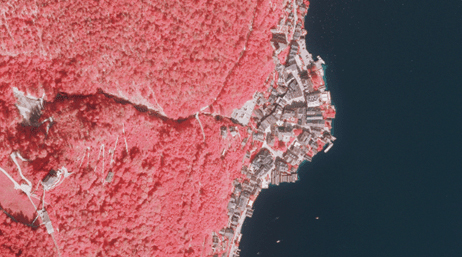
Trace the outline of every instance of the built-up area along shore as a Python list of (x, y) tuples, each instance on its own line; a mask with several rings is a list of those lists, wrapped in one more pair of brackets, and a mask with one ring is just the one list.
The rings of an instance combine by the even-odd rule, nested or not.
[[(228, 205), (228, 225), (217, 233), (212, 233), (212, 248), (214, 257), (225, 256), (236, 257), (240, 255), (239, 243), (242, 237), (241, 228), (246, 217), (252, 217), (253, 211), (252, 206), (262, 189), (268, 188), (269, 184), (276, 185), (286, 182), (294, 182), (298, 180), (297, 168), (304, 161), (311, 161), (314, 155), (321, 151), (328, 152), (331, 148), (336, 138), (331, 134), (332, 122), (336, 112), (331, 100), (330, 92), (326, 90), (324, 79), (323, 60), (318, 56), (315, 61), (307, 50), (305, 41), (306, 31), (302, 22), (307, 12), (309, 3), (301, 0), (295, 1), (286, 1), (283, 16), (276, 28), (271, 30), (272, 34), (271, 44), (274, 50), (273, 59), (275, 66), (267, 92), (256, 92), (252, 100), (244, 104), (242, 108), (234, 110), (231, 118), (235, 122), (248, 127), (249, 136), (242, 140), (242, 147), (251, 142), (256, 146), (248, 150), (243, 160), (242, 174), (246, 175), (244, 179), (234, 181), (234, 189)], [(232, 127), (221, 127), (221, 134), (223, 138), (236, 135), (236, 130)]]

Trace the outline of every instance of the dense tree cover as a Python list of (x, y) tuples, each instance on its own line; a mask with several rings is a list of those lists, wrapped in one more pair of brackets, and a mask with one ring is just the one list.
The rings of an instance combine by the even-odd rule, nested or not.
[[(14, 0), (0, 6), (0, 126), (0, 167), (10, 173), (17, 181), (21, 181), (10, 155), (16, 151), (30, 161), (20, 162), (23, 173), (33, 183), (36, 206), (41, 204), (42, 188), (38, 185), (51, 169), (66, 167), (72, 174), (57, 187), (45, 193), (45, 205), (55, 229), (54, 234), (62, 256), (210, 256), (211, 235), (227, 225), (226, 206), (230, 198), (233, 180), (243, 176), (240, 172), (245, 152), (250, 150), (252, 159), (263, 143), (250, 140), (243, 148), (241, 144), (248, 130), (238, 125), (239, 135), (223, 138), (220, 134), (220, 126), (236, 126), (226, 117), (250, 99), (257, 90), (265, 93), (274, 68), (269, 30), (276, 25), (281, 15), (282, 1), (244, 0), (233, 1), (207, 0), (181, 1), (18, 1)], [(2, 214), (0, 218), (0, 256), (52, 256), (58, 252), (43, 225), (35, 229), (23, 225)], [(53, 125), (47, 122), (39, 126), (22, 126), (12, 87), (36, 97), (46, 96), (41, 121), (53, 116)], [(10, 181), (2, 177), (0, 181), (0, 205), (24, 221), (31, 222), (36, 215), (26, 196), (12, 187)], [(312, 69), (314, 86), (322, 85), (322, 78)], [(286, 150), (287, 144), (276, 140), (275, 150)], [(103, 182), (109, 172), (116, 174), (110, 183)], [(336, 116), (333, 108), (326, 116)], [(203, 109), (197, 120), (193, 115)], [(279, 56), (283, 59), (288, 49)]]
[[(36, 186), (49, 170), (65, 166), (73, 173), (62, 184), (45, 193), (45, 205), (55, 229), (55, 236), (62, 253), (67, 256), (86, 256), (97, 253), (106, 256), (193, 256), (209, 250), (212, 231), (217, 231), (227, 224), (226, 206), (232, 187), (232, 180), (240, 176), (242, 157), (251, 144), (242, 149), (240, 136), (222, 138), (219, 127), (233, 125), (228, 119), (217, 119), (209, 115), (199, 115), (206, 138), (204, 142), (198, 119), (190, 118), (180, 122), (160, 118), (151, 112), (140, 112), (131, 105), (118, 103), (102, 94), (86, 97), (68, 97), (46, 104), (42, 118), (52, 116), (55, 121), (48, 134), (41, 128), (17, 126), (1, 133), (3, 143), (0, 166), (14, 175), (15, 168), (8, 155), (14, 149), (31, 162), (21, 162), (23, 174)], [(5, 215), (1, 215), (0, 228), (2, 239), (1, 256), (7, 256), (21, 253), (25, 256), (35, 256), (40, 253), (50, 257), (53, 252), (53, 243), (43, 226), (35, 230), (12, 221)], [(110, 170), (116, 175), (111, 183), (102, 183)], [(35, 194), (42, 197), (43, 191), (39, 186)], [(19, 122), (22, 118), (17, 114), (10, 118)], [(241, 126), (239, 133), (245, 135), (245, 130)], [(208, 247), (203, 249), (204, 242)]]
[(272, 50), (268, 42), (271, 36), (270, 30), (277, 22), (280, 16), (281, 1), (243, 0), (233, 1), (209, 0), (185, 1), (42, 1), (38, 2), (19, 0), (0, 5), (0, 41), (0, 86), (10, 85), (40, 96), (44, 91), (50, 101), (60, 92), (77, 95), (88, 95), (96, 93), (100, 89), (109, 94), (121, 97), (133, 103), (147, 106), (170, 118), (186, 117), (213, 103), (219, 113), (230, 115), (233, 109), (242, 104), (258, 89), (262, 87), (265, 80), (272, 70)]

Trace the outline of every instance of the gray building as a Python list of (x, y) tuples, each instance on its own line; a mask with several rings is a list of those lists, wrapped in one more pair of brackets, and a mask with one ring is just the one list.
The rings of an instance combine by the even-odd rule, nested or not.
[(115, 174), (111, 171), (109, 171), (105, 179), (105, 182), (109, 183), (112, 182), (114, 175)]
[(41, 126), (39, 120), (42, 114), (43, 106), (43, 98), (37, 98), (30, 96), (26, 96), (23, 92), (18, 90), (17, 88), (13, 87), (13, 93), (17, 100), (17, 103), (15, 104), (23, 118), (22, 124), (26, 126)]
[(54, 231), (53, 227), (51, 223), (51, 221), (47, 212), (45, 209), (41, 209), (43, 210), (37, 210), (37, 212), (39, 215), (47, 230), (48, 235), (49, 234), (52, 234)]
[(253, 132), (253, 139), (254, 141), (258, 141), (263, 142), (265, 138), (265, 134), (259, 131), (257, 132)]
[(304, 145), (308, 145), (311, 139), (311, 135), (309, 131), (305, 129), (303, 129), (303, 132), (299, 135), (297, 139), (298, 139), (299, 143)]
[(47, 175), (41, 182), (41, 183), (45, 190), (49, 190), (51, 189), (59, 182), (60, 176), (59, 172), (52, 169), (51, 169), (49, 173)]
[(220, 129), (220, 133), (223, 139), (225, 139), (227, 136), (227, 132), (228, 130), (226, 126), (221, 126)]
[(298, 160), (298, 156), (291, 151), (289, 150), (287, 150), (283, 155), (285, 161), (291, 164), (292, 165), (296, 165), (296, 164)]
[(266, 149), (262, 148), (260, 151), (256, 156), (251, 163), (251, 167), (255, 170), (255, 175), (258, 176), (270, 170), (271, 168), (273, 163), (273, 159), (270, 152)]
[(282, 159), (278, 158), (277, 159), (275, 163), (276, 170), (280, 173), (287, 172), (289, 171), (287, 163), (285, 163)]
[(268, 132), (266, 136), (266, 143), (270, 146), (274, 146), (275, 140), (275, 136), (270, 132)]
[(259, 125), (259, 129), (263, 130), (263, 131), (267, 129), (270, 126), (274, 124), (275, 124), (278, 119), (272, 115), (270, 115), (266, 117)]

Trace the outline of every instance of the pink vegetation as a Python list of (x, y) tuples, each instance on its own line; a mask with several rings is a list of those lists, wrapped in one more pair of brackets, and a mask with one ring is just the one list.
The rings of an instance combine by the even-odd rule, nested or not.
[(284, 152), (287, 150), (287, 146), (285, 142), (281, 141), (279, 141), (278, 137), (275, 137), (274, 142), (274, 146), (271, 147), (272, 149), (277, 150)]
[[(65, 167), (72, 173), (60, 186), (46, 193), (45, 204), (55, 230), (54, 236), (63, 256), (206, 256), (210, 254), (211, 234), (227, 224), (226, 206), (232, 189), (232, 181), (240, 175), (242, 157), (248, 149), (262, 147), (259, 143), (241, 148), (241, 141), (247, 132), (239, 126), (240, 136), (221, 138), (220, 127), (233, 125), (228, 119), (199, 114), (200, 122), (191, 115), (210, 105), (213, 112), (229, 116), (233, 110), (252, 98), (253, 93), (266, 87), (265, 82), (273, 69), (270, 28), (276, 24), (280, 16), (282, 1), (243, 0), (239, 1), (161, 1), (154, 3), (127, 1), (48, 1), (37, 3), (29, 1), (15, 1), (1, 7), (0, 39), (3, 43), (0, 49), (0, 141), (0, 166), (20, 182), (17, 170), (9, 155), (16, 150), (30, 162), (19, 162), (25, 176), (32, 182), (35, 196), (42, 196), (43, 191), (38, 184), (50, 170)], [(52, 256), (58, 253), (43, 226), (33, 229), (14, 222), (5, 215), (0, 215), (1, 256)], [(46, 124), (39, 127), (22, 127), (12, 91), (13, 87), (37, 97), (45, 95), (45, 109), (41, 119), (52, 117), (56, 122), (46, 135)], [(12, 214), (22, 216), (24, 221), (31, 222), (35, 215), (24, 194), (12, 189), (12, 183), (0, 173), (0, 205)], [(102, 183), (110, 170), (116, 175), (111, 183)], [(126, 101), (138, 106), (138, 111)]]
[(318, 139), (317, 142), (318, 146), (317, 150), (318, 152), (322, 151), (325, 145), (325, 143), (320, 139)]
[(128, 0), (116, 1), (72, 1), (41, 1), (39, 5), (32, 1), (17, 1), (1, 7), (2, 21), (0, 28), (0, 38), (3, 43), (0, 49), (0, 85), (16, 86), (21, 90), (27, 90), (36, 95), (46, 94), (48, 99), (53, 99), (59, 91), (79, 95), (94, 94), (100, 89), (109, 94), (121, 97), (133, 103), (147, 106), (170, 118), (186, 117), (211, 104), (218, 113), (230, 115), (233, 109), (243, 104), (257, 90), (263, 88), (265, 80), (273, 69), (270, 28), (276, 25), (280, 16), (282, 1), (239, 0), (235, 1), (207, 0), (189, 1), (159, 1), (152, 3)]
[(325, 119), (329, 118), (330, 119), (334, 119), (336, 114), (336, 111), (334, 107), (332, 106), (331, 106), (323, 112), (323, 115)]
[[(29, 127), (8, 132), (16, 138), (31, 137), (27, 144), (17, 140), (9, 140), (3, 149), (1, 167), (15, 175), (15, 167), (8, 159), (8, 153), (15, 149), (32, 162), (21, 162), (24, 175), (36, 185), (50, 169), (65, 166), (73, 173), (60, 186), (46, 193), (46, 207), (56, 231), (55, 236), (64, 256), (78, 255), (83, 256), (98, 253), (104, 256), (199, 256), (203, 251), (203, 244), (210, 245), (211, 233), (227, 224), (226, 204), (232, 189), (232, 180), (239, 176), (241, 161), (247, 148), (241, 149), (239, 137), (223, 139), (220, 134), (220, 126), (232, 124), (227, 120), (217, 120), (210, 116), (199, 116), (206, 136), (205, 143), (199, 123), (194, 117), (181, 122), (163, 120), (149, 113), (141, 113), (131, 106), (117, 103), (101, 94), (89, 97), (71, 97), (47, 104), (43, 116), (53, 116), (56, 122), (46, 138), (43, 131), (33, 130)], [(1, 214), (0, 229), (5, 236), (0, 249), (2, 256), (9, 256), (21, 252), (26, 256), (42, 253), (46, 256), (53, 256), (53, 243), (43, 227), (35, 231), (13, 222)], [(109, 170), (116, 174), (112, 183), (102, 183)], [(43, 190), (39, 189), (36, 194), (41, 196)], [(224, 159), (221, 153), (227, 149)]]
[(293, 131), (294, 137), (298, 137), (303, 131), (302, 129), (294, 129)]
[(313, 84), (313, 88), (316, 92), (318, 90), (320, 86), (324, 85), (324, 81), (322, 76), (321, 75), (319, 70), (316, 70), (319, 68), (315, 65), (314, 65), (309, 69), (310, 73), (310, 77)]

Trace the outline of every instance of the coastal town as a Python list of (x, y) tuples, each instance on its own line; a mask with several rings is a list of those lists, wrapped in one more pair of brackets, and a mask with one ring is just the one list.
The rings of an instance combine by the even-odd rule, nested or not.
[[(66, 256), (70, 253), (85, 255), (100, 253), (109, 256), (168, 256), (179, 253), (192, 254), (201, 252), (201, 256), (225, 257), (239, 257), (243, 223), (248, 218), (252, 218), (254, 212), (253, 205), (262, 190), (285, 183), (294, 183), (299, 179), (297, 167), (321, 151), (328, 152), (336, 139), (331, 131), (336, 112), (324, 80), (324, 62), (319, 56), (315, 58), (307, 51), (303, 21), (308, 9), (308, 0), (285, 0), (282, 17), (271, 32), (272, 59), (274, 70), (269, 64), (263, 77), (258, 75), (262, 91), (253, 93), (255, 83), (249, 83), (250, 88), (239, 101), (250, 99), (237, 109), (222, 110), (209, 105), (181, 120), (166, 117), (165, 113), (103, 92), (86, 96), (71, 96), (64, 91), (56, 95), (32, 93), (22, 88), (12, 87), (11, 100), (22, 118), (20, 124), (8, 114), (11, 133), (6, 134), (11, 146), (3, 150), (9, 154), (0, 168), (6, 192), (17, 198), (4, 197), (1, 208), (8, 218), (5, 223), (16, 242), (31, 242), (36, 245), (9, 250), (18, 254), (24, 251), (48, 251), (49, 255)], [(29, 234), (11, 225), (10, 219), (37, 231)], [(196, 163), (226, 168), (212, 180), (210, 175), (218, 169)], [(3, 206), (3, 202), (18, 208), (20, 215)], [(178, 151), (178, 145), (191, 145), (181, 149), (196, 149), (192, 151)], [(87, 227), (99, 233), (89, 235)], [(253, 19), (249, 27), (249, 35), (252, 31)], [(244, 44), (240, 57), (247, 50)], [(18, 235), (31, 236), (26, 240)], [(236, 91), (230, 89), (228, 96)], [(149, 236), (149, 242), (142, 241)]]
[[(331, 101), (330, 92), (326, 90), (326, 86), (323, 79), (324, 73), (323, 67), (324, 61), (318, 56), (315, 60), (307, 50), (305, 41), (306, 31), (303, 27), (303, 19), (307, 11), (307, 3), (299, 0), (287, 2), (284, 15), (277, 27), (271, 30), (272, 34), (271, 44), (274, 50), (273, 60), (275, 67), (267, 92), (257, 92), (252, 99), (233, 112), (232, 119), (235, 123), (248, 127), (249, 136), (242, 140), (242, 147), (249, 143), (253, 145), (244, 157), (242, 169), (242, 178), (234, 181), (231, 197), (227, 207), (228, 211), (228, 225), (217, 233), (213, 232), (212, 237), (212, 248), (214, 257), (240, 257), (239, 243), (242, 236), (241, 229), (245, 219), (253, 216), (252, 206), (262, 189), (285, 182), (292, 183), (298, 180), (297, 168), (304, 161), (311, 161), (314, 155), (321, 151), (327, 152), (331, 149), (336, 138), (331, 133), (332, 121), (335, 117), (336, 110)], [(222, 127), (220, 132), (223, 138), (237, 132), (234, 127)]]

